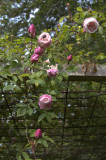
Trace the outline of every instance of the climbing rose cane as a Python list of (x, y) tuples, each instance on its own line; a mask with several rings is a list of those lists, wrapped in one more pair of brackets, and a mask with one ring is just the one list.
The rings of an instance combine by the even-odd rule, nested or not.
[(44, 49), (40, 47), (36, 47), (38, 48), (35, 48), (34, 54), (38, 54), (40, 56), (44, 53)]
[(52, 100), (53, 102), (51, 95), (46, 94), (41, 96), (40, 96), (38, 104), (41, 110), (42, 109), (46, 109), (46, 108), (50, 109), (51, 108)]
[(55, 77), (58, 72), (58, 70), (54, 69), (49, 69), (48, 71), (47, 69), (47, 74), (51, 77)]
[(35, 35), (35, 28), (33, 23), (32, 26), (31, 24), (28, 30), (28, 34), (29, 32), (30, 37), (34, 37)]
[(51, 43), (51, 38), (49, 34), (45, 32), (41, 34), (38, 38), (38, 43), (40, 47), (45, 48), (49, 47)]
[(37, 131), (35, 133), (35, 138), (38, 139), (42, 138), (42, 133), (41, 129), (37, 129)]
[(69, 55), (67, 58), (68, 61), (72, 61), (72, 55)]
[(90, 17), (86, 19), (85, 20), (83, 24), (84, 30), (83, 32), (92, 33), (96, 32), (99, 26), (99, 25), (98, 21), (94, 18)]
[(31, 59), (32, 63), (37, 62), (39, 59), (39, 55), (37, 54), (33, 54), (31, 57)]

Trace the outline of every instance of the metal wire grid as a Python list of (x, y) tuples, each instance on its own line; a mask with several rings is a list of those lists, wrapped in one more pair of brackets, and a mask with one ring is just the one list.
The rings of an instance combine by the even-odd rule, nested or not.
[[(77, 159), (92, 160), (98, 160), (104, 156), (105, 156), (106, 145), (106, 136), (105, 138), (106, 132), (105, 130), (106, 126), (105, 121), (106, 117), (105, 112), (105, 100), (106, 90), (104, 89), (106, 85), (105, 83), (98, 84), (96, 88), (89, 88), (89, 90), (84, 90), (78, 89), (73, 91), (69, 88), (71, 88), (72, 82), (68, 82), (69, 87), (64, 91), (57, 97), (57, 101), (53, 107), (57, 115), (58, 113), (58, 119), (54, 118), (50, 125), (48, 123), (46, 129), (44, 124), (37, 125), (36, 120), (37, 122), (38, 116), (36, 114), (29, 119), (27, 116), (28, 128), (29, 130), (32, 129), (34, 130), (40, 127), (44, 133), (54, 139), (55, 144), (49, 144), (49, 147), (44, 148), (40, 147), (36, 149), (36, 158), (59, 160), (57, 159), (64, 160), (69, 160), (73, 158), (77, 160)], [(2, 89), (0, 94), (3, 99), (0, 103), (1, 108), (2, 116), (0, 120), (1, 124), (1, 128), (0, 135), (1, 139), (0, 141), (1, 147), (5, 148), (3, 152), (1, 152), (1, 159), (4, 154), (11, 159), (16, 156), (16, 148), (15, 144), (20, 144), (24, 147), (27, 142), (25, 135), (25, 130), (26, 128), (24, 123), (24, 119), (16, 117), (16, 109), (17, 111), (16, 103), (20, 100), (13, 101), (12, 104), (9, 104), (9, 98), (19, 95), (22, 97), (23, 93), (5, 93)], [(76, 86), (80, 86), (81, 88), (82, 83), (87, 83), (85, 82), (76, 82)], [(27, 151), (33, 159), (33, 156), (29, 149)], [(52, 123), (52, 128), (51, 126)]]

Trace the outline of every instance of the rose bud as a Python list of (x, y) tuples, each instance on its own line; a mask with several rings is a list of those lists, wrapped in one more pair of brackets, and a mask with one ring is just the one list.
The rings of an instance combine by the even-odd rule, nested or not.
[(67, 58), (68, 61), (72, 61), (72, 55), (69, 55)]
[(58, 70), (54, 69), (49, 69), (48, 71), (47, 69), (47, 74), (51, 77), (55, 77), (58, 72)]
[(51, 95), (49, 95), (45, 94), (45, 95), (40, 96), (38, 104), (41, 110), (42, 109), (47, 109), (45, 108), (50, 109), (51, 108), (52, 100), (53, 102)]
[(37, 131), (35, 133), (35, 138), (38, 139), (42, 138), (42, 133), (41, 129), (37, 129)]
[(32, 26), (31, 24), (28, 30), (28, 34), (29, 32), (30, 37), (34, 37), (35, 35), (35, 28), (33, 23)]
[(49, 34), (45, 32), (41, 34), (38, 38), (38, 43), (40, 47), (45, 48), (49, 47), (51, 43), (51, 38)]
[(38, 61), (39, 59), (39, 55), (38, 54), (34, 54), (31, 56), (31, 60), (33, 63)]
[(43, 62), (47, 63), (50, 63), (50, 60), (48, 59)]
[(44, 49), (40, 47), (36, 47), (38, 48), (35, 48), (34, 54), (38, 54), (40, 56), (44, 53)]
[(84, 30), (85, 31), (83, 32), (92, 33), (96, 32), (99, 26), (99, 24), (97, 20), (94, 18), (90, 17), (86, 19), (85, 20), (83, 24)]

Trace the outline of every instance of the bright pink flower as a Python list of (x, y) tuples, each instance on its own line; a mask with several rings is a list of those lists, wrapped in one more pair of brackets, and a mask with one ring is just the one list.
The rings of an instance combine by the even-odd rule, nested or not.
[(45, 48), (49, 47), (51, 43), (51, 38), (49, 34), (45, 32), (41, 34), (38, 38), (38, 43), (40, 47)]
[(42, 138), (42, 133), (41, 129), (37, 129), (37, 131), (35, 133), (35, 138), (38, 139)]
[(47, 69), (47, 74), (51, 77), (55, 77), (58, 72), (58, 70), (54, 69), (49, 69), (48, 71)]
[(34, 54), (31, 56), (31, 60), (33, 63), (38, 61), (39, 59), (39, 55), (38, 54)]
[(83, 24), (84, 30), (84, 32), (91, 33), (92, 33), (96, 32), (99, 26), (99, 25), (98, 21), (94, 18), (92, 17), (88, 17), (90, 18), (86, 18)]
[(72, 61), (72, 55), (69, 55), (67, 58), (68, 61)]
[(46, 109), (46, 108), (50, 109), (51, 108), (52, 100), (53, 102), (51, 95), (46, 94), (41, 96), (40, 96), (38, 104), (41, 110), (42, 109)]
[(36, 48), (35, 49), (34, 54), (38, 54), (40, 57), (44, 52), (44, 48), (38, 47)]
[(31, 24), (28, 30), (28, 32), (31, 38), (31, 36), (34, 37), (35, 35), (35, 28), (33, 23), (32, 26)]

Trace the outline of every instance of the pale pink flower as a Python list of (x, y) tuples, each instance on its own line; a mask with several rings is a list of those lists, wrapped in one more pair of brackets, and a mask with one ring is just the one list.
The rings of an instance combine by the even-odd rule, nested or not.
[(47, 33), (45, 32), (41, 34), (38, 38), (38, 43), (40, 47), (45, 48), (49, 47), (51, 43), (52, 40), (51, 39), (50, 35)]
[(50, 109), (51, 108), (52, 100), (53, 102), (51, 95), (46, 94), (41, 96), (40, 96), (38, 104), (41, 110), (42, 109)]
[(31, 60), (33, 63), (38, 61), (39, 59), (39, 55), (38, 54), (34, 54), (31, 56)]
[(35, 35), (35, 27), (33, 23), (32, 26), (31, 24), (28, 30), (28, 34), (29, 32), (30, 37), (34, 37)]
[(72, 55), (69, 55), (67, 58), (68, 61), (72, 61)]
[(47, 74), (51, 77), (55, 77), (58, 72), (58, 70), (56, 69), (49, 69), (48, 71), (47, 69)]
[(42, 138), (42, 133), (41, 129), (37, 129), (37, 131), (35, 133), (35, 138), (38, 139)]
[(90, 18), (86, 18), (84, 21), (83, 25), (84, 29), (84, 32), (91, 33), (92, 33), (96, 32), (99, 26), (99, 25), (98, 21), (94, 18), (92, 17), (88, 17)]
[(35, 47), (34, 54), (38, 54), (40, 57), (44, 52), (44, 48), (38, 47), (36, 49)]

